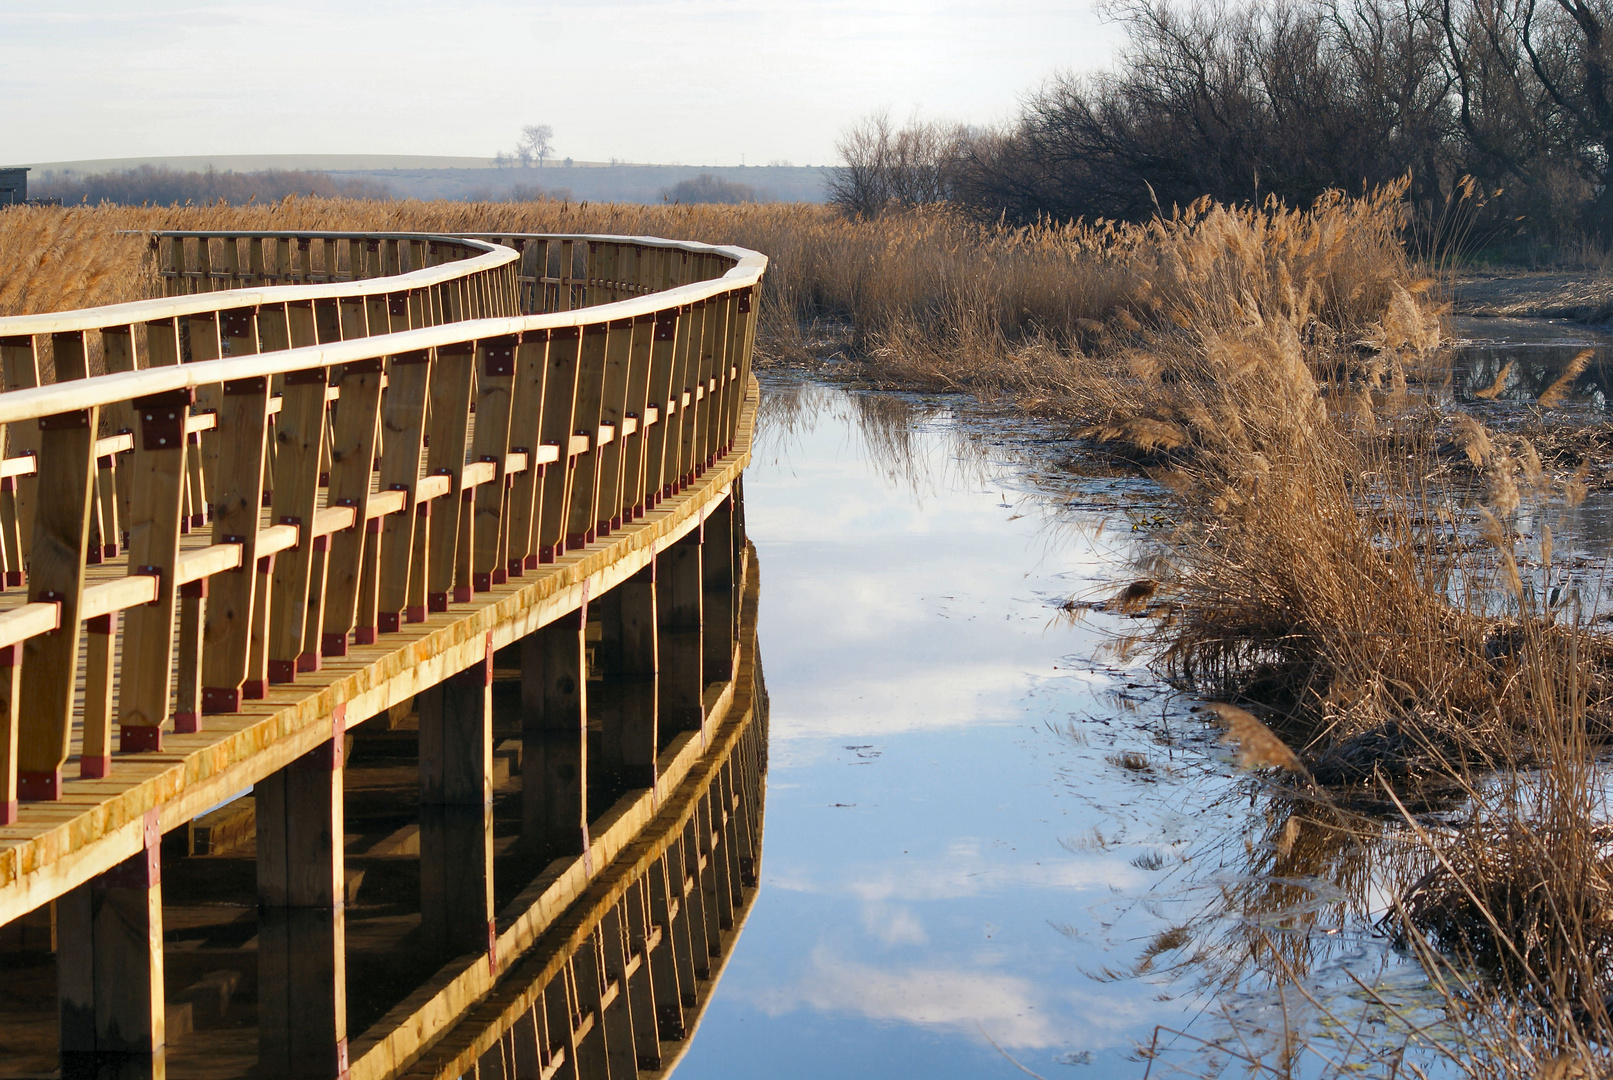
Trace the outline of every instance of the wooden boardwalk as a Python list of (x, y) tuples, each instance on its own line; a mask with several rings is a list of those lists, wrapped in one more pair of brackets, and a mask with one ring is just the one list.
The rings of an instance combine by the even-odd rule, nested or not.
[[(757, 396), (749, 370), (762, 259), (750, 252), (641, 238), (166, 234), (152, 244), (170, 299), (0, 321), (7, 451), (0, 475), (0, 725), (0, 932), (28, 942), (27, 926), (50, 925), (61, 1076), (630, 1075), (664, 1069), (696, 1019), (713, 963), (743, 920), (759, 854), (763, 753), (755, 710), (754, 559), (744, 541), (741, 487)], [(197, 1060), (195, 1036), (167, 1039), (164, 911), (185, 920), (185, 896), (163, 896), (163, 867), (191, 856), (192, 821), (251, 788), (242, 813), (255, 879), (255, 1031)], [(346, 754), (372, 731), (411, 731), (413, 783), (397, 811), (413, 819), (419, 905), (403, 922), (419, 985), (364, 992), (365, 1030), (348, 1031)], [(513, 801), (510, 834), (495, 845), (495, 807)]]

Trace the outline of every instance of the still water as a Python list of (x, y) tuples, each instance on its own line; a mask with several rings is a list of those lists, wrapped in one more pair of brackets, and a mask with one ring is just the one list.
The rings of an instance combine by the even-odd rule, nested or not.
[(1141, 1076), (1157, 1024), (1188, 1033), (1159, 1039), (1171, 1060), (1195, 1074), (1239, 1071), (1232, 1057), (1195, 1040), (1259, 1047), (1287, 1022), (1325, 1038), (1336, 1022), (1313, 1024), (1296, 994), (1272, 992), (1268, 968), (1246, 962), (1254, 941), (1278, 943), (1303, 983), (1344, 1021), (1385, 1028), (1350, 974), (1419, 1016), (1423, 979), (1372, 926), (1376, 893), (1362, 853), (1273, 841), (1287, 820), (1255, 779), (1238, 772), (1205, 725), (1123, 645), (1141, 623), (1104, 610), (1073, 619), (1059, 605), (1111, 597), (1125, 581), (1159, 512), (1135, 479), (1075, 477), (1048, 464), (1068, 450), (993, 426), (995, 443), (936, 404), (800, 384), (770, 386), (746, 487), (747, 527), (763, 566), (759, 639), (771, 701), (770, 775), (761, 887), (744, 933), (679, 1077), (1018, 1077)]

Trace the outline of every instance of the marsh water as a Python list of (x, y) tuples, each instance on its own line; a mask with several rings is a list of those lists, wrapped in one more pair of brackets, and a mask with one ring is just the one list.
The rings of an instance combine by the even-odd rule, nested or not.
[[(1147, 483), (1124, 477), (1082, 476), (1055, 466), (1071, 449), (995, 418), (987, 428), (953, 414), (942, 401), (845, 392), (808, 383), (769, 385), (754, 459), (746, 474), (747, 527), (765, 568), (758, 630), (771, 701), (770, 781), (761, 887), (745, 930), (679, 1077), (843, 1077), (1142, 1076), (1141, 1046), (1154, 1046), (1194, 1075), (1237, 1066), (1234, 1054), (1299, 1029), (1324, 1043), (1341, 1024), (1403, 1042), (1366, 986), (1405, 1015), (1434, 1020), (1421, 974), (1376, 927), (1371, 867), (1364, 852), (1292, 835), (1287, 810), (1218, 747), (1214, 732), (1152, 673), (1130, 639), (1142, 624), (1104, 608), (1147, 551), (1162, 514)], [(1281, 964), (1332, 1013), (1307, 1016), (1300, 993), (1271, 989)]]

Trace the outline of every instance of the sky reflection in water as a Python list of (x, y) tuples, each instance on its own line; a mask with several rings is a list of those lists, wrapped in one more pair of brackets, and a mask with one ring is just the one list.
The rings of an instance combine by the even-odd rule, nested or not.
[[(1100, 613), (1076, 622), (1058, 616), (1058, 600), (1106, 595), (1124, 578), (1133, 536), (1125, 515), (1067, 508), (1128, 490), (1120, 481), (1037, 481), (1027, 463), (963, 438), (945, 414), (909, 426), (900, 403), (809, 386), (771, 404), (745, 484), (747, 528), (760, 553), (760, 645), (773, 709), (762, 888), (741, 940), (679, 1077), (1023, 1076), (985, 1037), (1043, 1076), (1141, 1076), (1135, 1049), (1161, 1023), (1213, 1034), (1198, 970), (1172, 971), (1165, 948), (1152, 975), (1103, 980), (1103, 969), (1131, 970), (1150, 942), (1208, 904), (1245, 858), (1244, 836), (1270, 828), (1204, 730), (1134, 662), (1094, 661), (1126, 621)], [(1370, 981), (1383, 966), (1384, 946), (1338, 923), (1320, 965), (1348, 965)], [(1258, 995), (1220, 999), (1257, 1020), (1274, 1006)], [(1128, 751), (1147, 755), (1147, 770), (1129, 771), (1108, 760)]]

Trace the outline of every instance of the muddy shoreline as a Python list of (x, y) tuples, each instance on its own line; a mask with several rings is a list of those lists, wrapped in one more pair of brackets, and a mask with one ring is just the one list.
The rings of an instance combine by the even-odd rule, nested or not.
[(1449, 286), (1453, 314), (1460, 316), (1522, 318), (1566, 319), (1593, 325), (1603, 325), (1613, 319), (1613, 276), (1598, 271), (1538, 271), (1519, 269), (1458, 271)]

